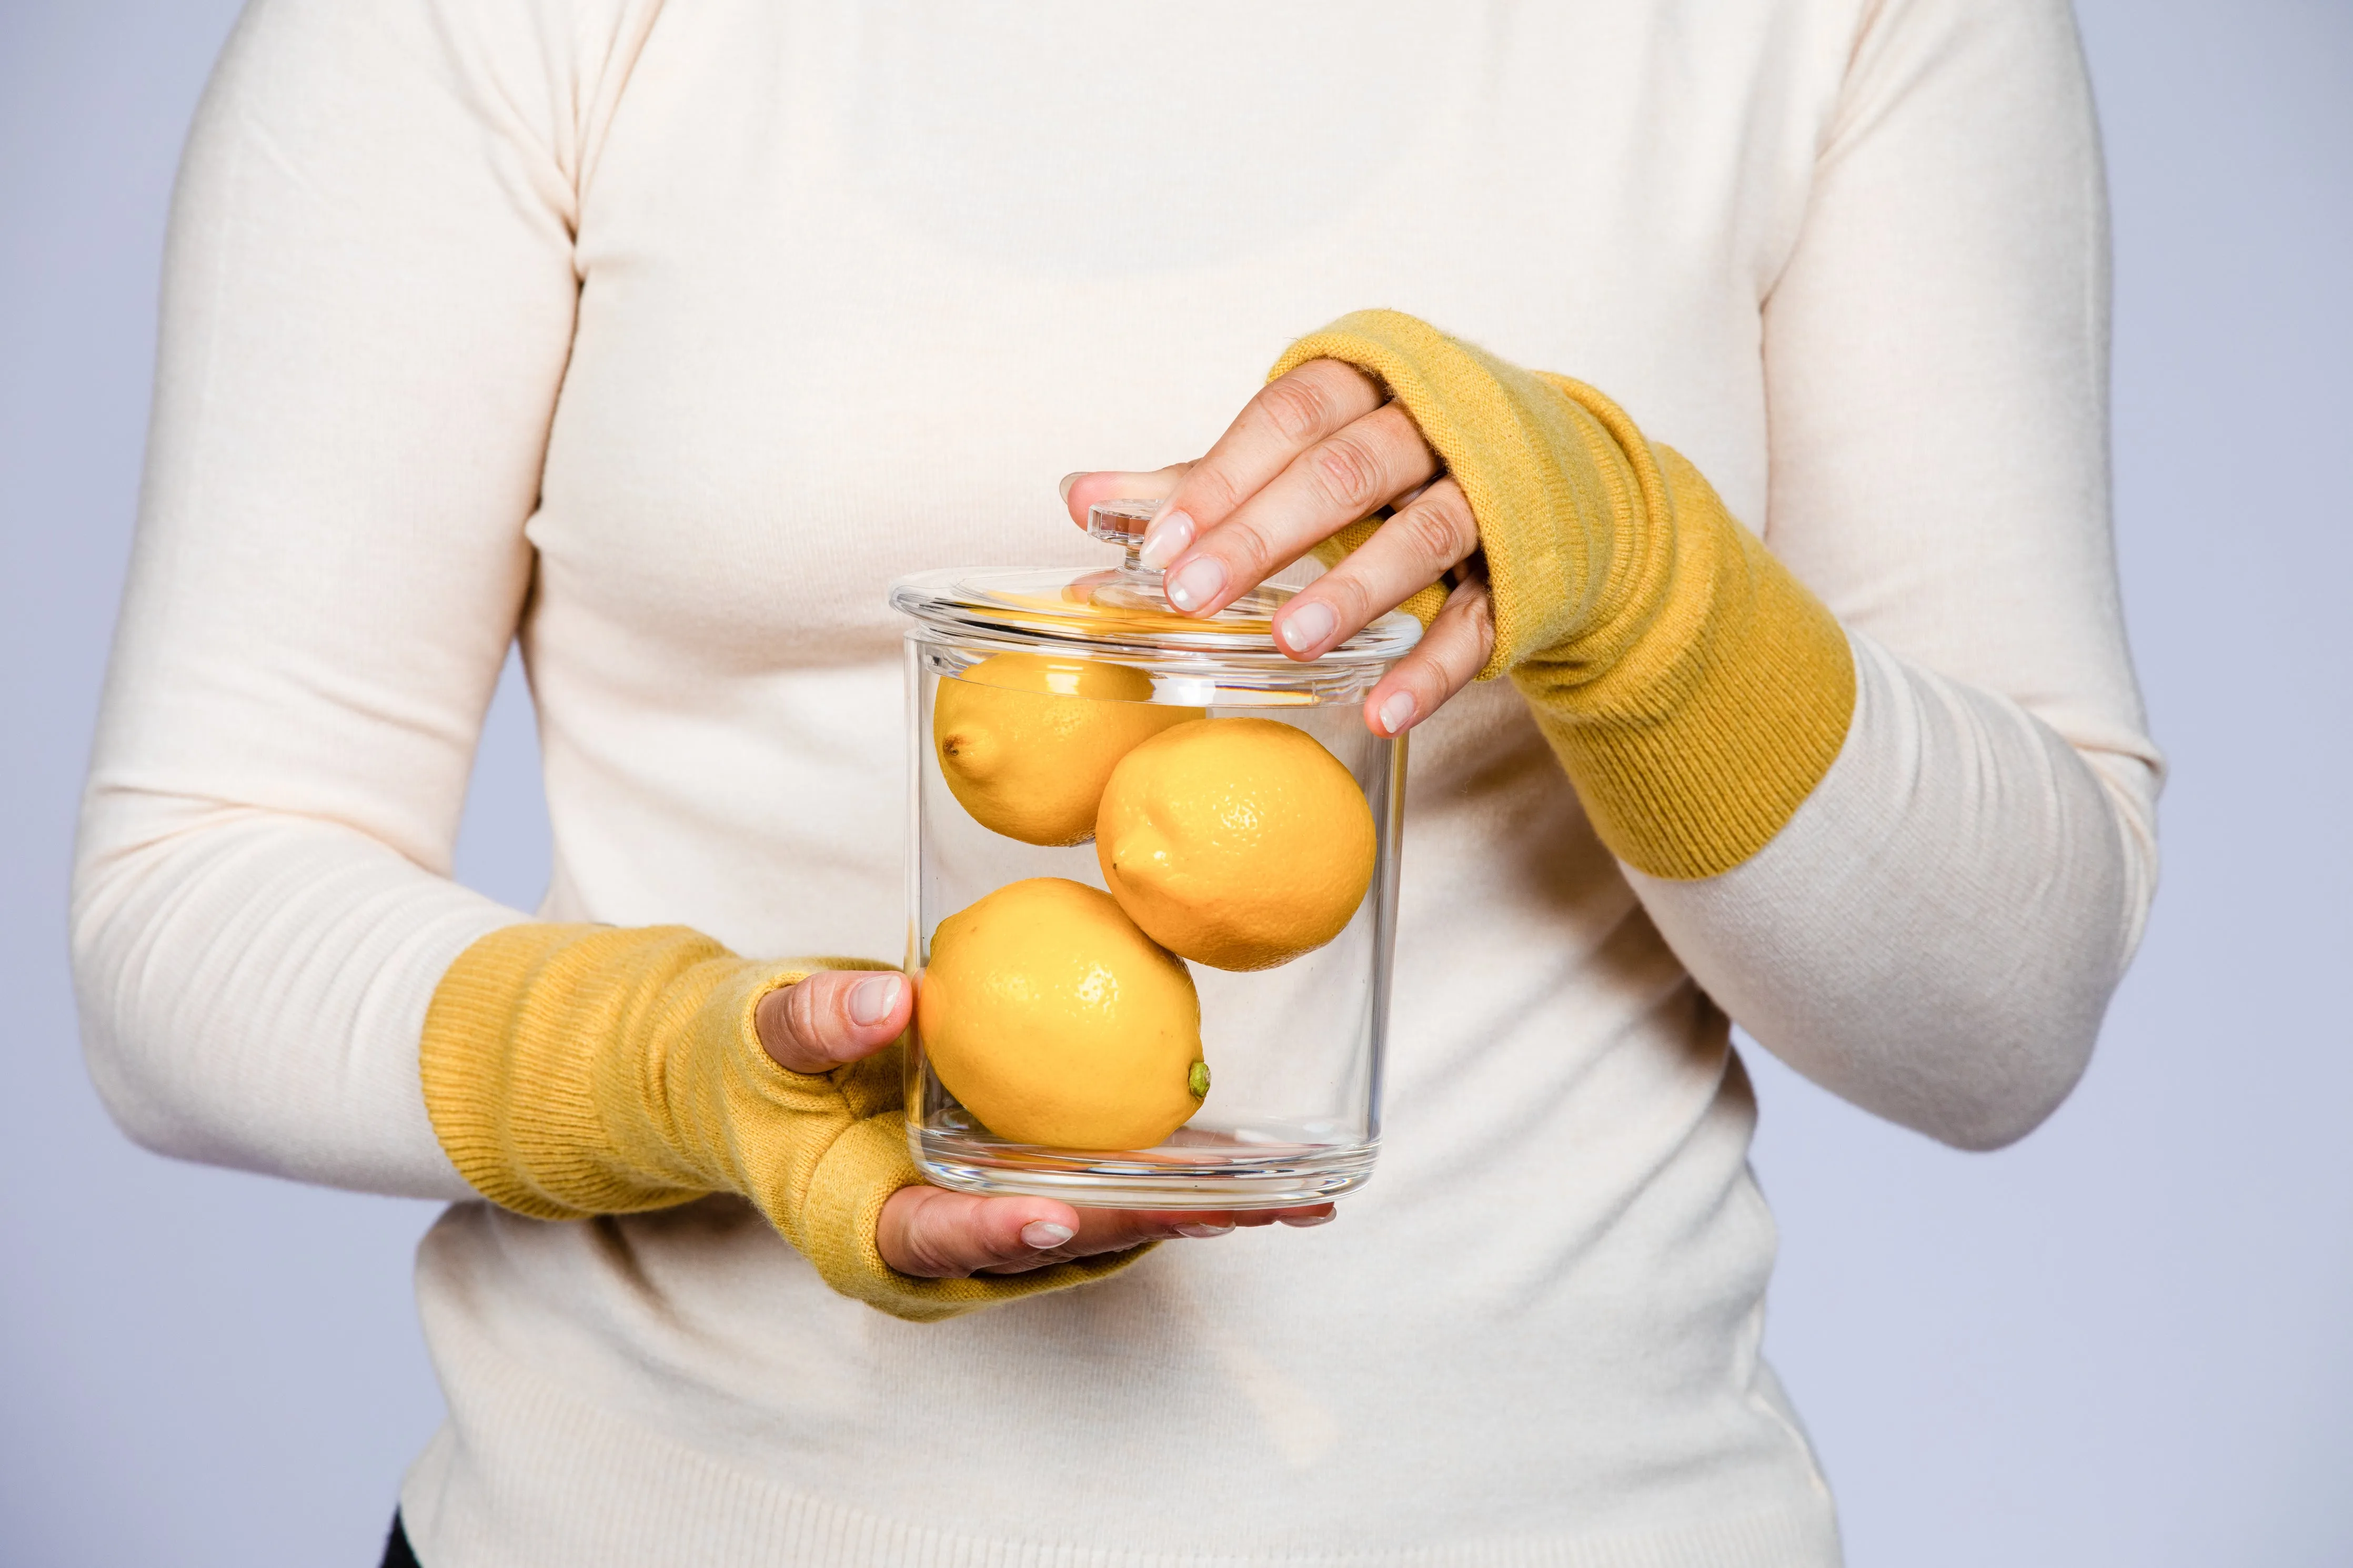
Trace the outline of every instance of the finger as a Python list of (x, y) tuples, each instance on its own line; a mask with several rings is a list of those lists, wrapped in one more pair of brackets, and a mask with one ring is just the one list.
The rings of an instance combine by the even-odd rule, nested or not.
[(821, 972), (763, 996), (754, 1009), (754, 1025), (765, 1050), (781, 1066), (796, 1073), (820, 1074), (873, 1053), (903, 1033), (913, 1008), (913, 987), (896, 972)]
[(1074, 524), (1084, 529), (1091, 508), (1115, 500), (1157, 500), (1168, 496), (1183, 475), (1195, 465), (1186, 461), (1150, 472), (1109, 470), (1075, 472), (1063, 477), (1060, 487), (1062, 499)]
[[(1077, 1258), (1125, 1250), (1153, 1240), (1208, 1239), (1225, 1235), (1234, 1228), (1234, 1215), (1223, 1211), (1183, 1211), (1084, 1208), (1077, 1210), (1080, 1223), (1076, 1234), (1058, 1248), (1052, 1261)], [(1016, 1265), (991, 1271), (1011, 1272), (1037, 1265)]]
[(1421, 721), (1478, 674), (1493, 652), (1493, 603), (1484, 580), (1475, 579), (1457, 585), (1417, 646), (1374, 687), (1362, 708), (1366, 724), (1375, 734), (1397, 735)]
[(1337, 360), (1313, 360), (1261, 389), (1202, 459), (1191, 466), (1171, 492), (1142, 544), (1141, 558), (1146, 566), (1163, 568), (1287, 468), (1297, 456), (1378, 407), (1385, 399), (1381, 386), (1364, 373)]
[(1294, 658), (1313, 659), (1443, 576), (1479, 547), (1477, 525), (1462, 490), (1451, 476), (1432, 482), (1381, 525), (1366, 542), (1292, 599), (1275, 617), (1274, 635), (1280, 646)]
[(1078, 1210), (1054, 1200), (1026, 1197), (986, 1197), (921, 1185), (903, 1188), (886, 1202), (877, 1225), (876, 1245), (885, 1261), (899, 1271), (924, 1278), (960, 1278), (975, 1273), (1018, 1273), (1109, 1252), (1126, 1250), (1150, 1240), (1220, 1236), (1232, 1228), (1231, 1215), (1215, 1213), (1171, 1213), (1098, 1209)]
[(1290, 1208), (1252, 1211), (1187, 1211), (1082, 1209), (1079, 1233), (1048, 1257), (988, 1267), (983, 1272), (1016, 1273), (1048, 1263), (1129, 1249), (1145, 1242), (1161, 1240), (1204, 1240), (1224, 1236), (1238, 1227), (1255, 1227), (1275, 1223), (1303, 1226), (1322, 1225), (1335, 1216), (1332, 1204), (1327, 1203)]
[(1324, 1204), (1288, 1208), (1237, 1211), (1234, 1215), (1236, 1226), (1246, 1228), (1256, 1228), (1278, 1224), (1288, 1226), (1309, 1227), (1328, 1223), (1337, 1217), (1334, 1204)]
[(1241, 1226), (1318, 1226), (1335, 1217), (1332, 1204), (1247, 1212), (1076, 1209), (1054, 1200), (1026, 1197), (985, 1197), (919, 1184), (902, 1189), (887, 1201), (878, 1221), (876, 1244), (885, 1262), (901, 1272), (923, 1278), (960, 1278), (975, 1273), (1014, 1274), (1105, 1253), (1123, 1251), (1153, 1240), (1213, 1238)]
[(884, 1261), (898, 1271), (921, 1278), (963, 1278), (985, 1269), (1019, 1270), (1042, 1267), (1072, 1256), (1065, 1249), (1082, 1226), (1080, 1212), (1056, 1200), (1019, 1196), (987, 1197), (921, 1184), (900, 1189), (885, 1203), (877, 1222), (876, 1246)]
[(1201, 615), (1213, 613), (1327, 537), (1430, 479), (1440, 465), (1409, 413), (1392, 402), (1377, 408), (1308, 448), (1218, 524), (1203, 526), (1194, 544), (1169, 563), (1165, 586), (1170, 604), (1182, 612)]

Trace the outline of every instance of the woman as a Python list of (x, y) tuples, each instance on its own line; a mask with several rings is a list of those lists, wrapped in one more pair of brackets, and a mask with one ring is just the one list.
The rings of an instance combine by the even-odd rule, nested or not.
[[(419, 1301), (451, 1415), (401, 1492), (406, 1535), (423, 1563), (1303, 1561), (1827, 1563), (1838, 1555), (1828, 1490), (1758, 1347), (1773, 1227), (1744, 1161), (1755, 1110), (1726, 1019), (1857, 1104), (1966, 1148), (2021, 1137), (2073, 1086), (2149, 901), (2157, 780), (2117, 622), (2104, 490), (2105, 258), (2095, 134), (2071, 20), (2059, 0), (1807, 0), (1757, 6), (902, 8), (679, 0), (264, 0), (239, 26), (200, 114), (175, 208), (149, 484), (83, 825), (74, 938), (94, 1072), (132, 1134), (174, 1154), (454, 1204), (419, 1254)], [(911, 1185), (879, 1050), (905, 1022), (903, 981), (786, 956), (901, 950), (901, 679), (884, 584), (923, 565), (1091, 561), (1097, 548), (1040, 518), (1039, 479), (1078, 464), (1069, 508), (1148, 483), (1168, 497), (1153, 546), (1181, 608), (1204, 613), (1307, 549), (1341, 562), (1279, 628), (1303, 658), (1393, 603), (1435, 616), (1422, 650), (1372, 694), (1366, 722), (1415, 734), (1385, 1152), (1378, 1179), (1327, 1229), (1103, 1214)], [(556, 870), (534, 920), (446, 879), (473, 742), (507, 643), (520, 636), (539, 710)]]

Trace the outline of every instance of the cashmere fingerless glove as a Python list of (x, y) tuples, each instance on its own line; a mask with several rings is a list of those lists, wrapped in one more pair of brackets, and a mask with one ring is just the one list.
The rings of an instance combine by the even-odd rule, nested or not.
[(1134, 1261), (1132, 1252), (987, 1279), (921, 1279), (892, 1270), (876, 1249), (876, 1222), (890, 1195), (923, 1180), (905, 1146), (899, 1047), (814, 1077), (785, 1069), (760, 1045), (754, 1019), (760, 998), (819, 969), (886, 967), (835, 959), (788, 964), (746, 962), (691, 930), (533, 923), (506, 927), (476, 941), (444, 974), (430, 1003), (419, 1055), (425, 1097), (438, 1140), (465, 1179), (487, 1198), (520, 1214), (555, 1221), (657, 1209), (723, 1191), (748, 1198), (835, 1289), (898, 1317), (923, 1321), (1095, 1279)]
[[(1619, 406), (1582, 382), (1515, 368), (1398, 311), (1354, 313), (1293, 345), (1269, 376), (1320, 357), (1342, 360), (1380, 379), (1414, 419), (1465, 495), (1478, 525), (1493, 602), (1495, 644), (1482, 679), (1508, 674), (1523, 693), (1603, 840), (1620, 859), (1652, 877), (1698, 879), (1737, 867), (1775, 837), (1827, 772), (1841, 747), (1853, 711), (1856, 676), (1845, 633), (1832, 616), (1725, 508), (1698, 470), (1671, 448), (1649, 442)], [(1319, 552), (1329, 564), (1364, 542), (1377, 521), (1345, 529)], [(1445, 596), (1435, 585), (1406, 605), (1428, 624)]]

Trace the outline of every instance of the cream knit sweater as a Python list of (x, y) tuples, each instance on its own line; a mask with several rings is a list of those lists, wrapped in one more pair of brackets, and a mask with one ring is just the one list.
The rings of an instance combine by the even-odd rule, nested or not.
[[(200, 111), (174, 213), (149, 481), (84, 818), (73, 931), (92, 1071), (132, 1134), (168, 1152), (340, 1185), (458, 1200), (421, 1252), (419, 1298), (451, 1417), (408, 1478), (402, 1505), (427, 1568), (668, 1563), (1826, 1564), (1838, 1553), (1828, 1492), (1757, 1347), (1774, 1230), (1744, 1162), (1755, 1110), (1725, 1018), (1858, 1104), (1966, 1146), (2019, 1136), (2073, 1084), (2149, 900), (2158, 768), (2126, 663), (2105, 523), (2105, 243), (2095, 135), (2070, 19), (2060, 0), (1796, 0), (1778, 5), (1550, 4), (836, 5), (805, 0), (259, 0)], [(1849, 628), (1859, 676), (1855, 721), (1831, 773), (1761, 853), (1712, 879), (1658, 882), (1612, 862), (1507, 682), (1474, 688), (1415, 733), (1383, 1165), (1333, 1226), (1171, 1246), (1103, 1284), (919, 1327), (834, 1296), (750, 1208), (728, 1199), (614, 1221), (543, 1224), (471, 1203), (425, 1116), (417, 1038), (436, 981), (475, 938), (519, 919), (447, 879), (473, 742), (507, 643), (520, 634), (538, 700), (556, 858), (548, 918), (694, 926), (747, 954), (902, 952), (902, 724), (889, 578), (929, 564), (1091, 561), (1050, 489), (1067, 468), (1152, 466), (1201, 450), (1293, 335), (1372, 303), (1407, 310), (1510, 359), (1588, 380), (1694, 461)]]

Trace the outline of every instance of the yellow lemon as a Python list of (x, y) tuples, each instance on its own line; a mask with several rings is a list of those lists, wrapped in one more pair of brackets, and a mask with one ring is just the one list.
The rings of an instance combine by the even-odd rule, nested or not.
[(1269, 720), (1237, 718), (1179, 725), (1134, 748), (1120, 761), (1103, 792), (1096, 826), (1096, 853), (1108, 888), (1143, 931), (1177, 954), (1223, 970), (1271, 968), (1330, 941), (1345, 927), (1365, 898), (1374, 868), (1377, 832), (1366, 798), (1350, 773), (1314, 736)]
[(993, 1133), (1012, 1141), (1060, 1148), (1096, 1150), (1145, 1149), (1162, 1142), (1195, 1113), (1208, 1090), (1208, 1070), (1202, 1059), (1198, 1000), (1184, 963), (1146, 937), (1106, 894), (1067, 879), (1038, 878), (1008, 884), (939, 923), (920, 983), (916, 1021), (923, 1050), (943, 1084)]
[(1151, 681), (1145, 672), (1123, 666), (1046, 654), (1004, 653), (981, 660), (957, 679), (940, 681), (934, 701), (934, 741), (942, 771), (952, 793), (976, 820), (995, 831), (1032, 845), (1057, 846), (1082, 843), (1092, 833), (1103, 786), (1120, 758), (1139, 742), (1175, 725), (1202, 718), (1203, 709), (1150, 704)]

